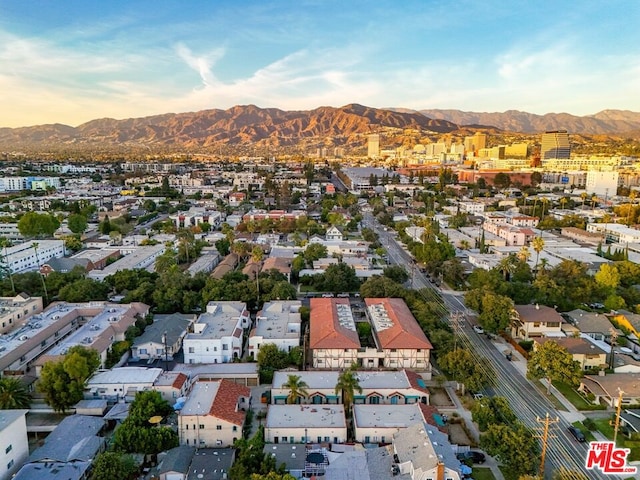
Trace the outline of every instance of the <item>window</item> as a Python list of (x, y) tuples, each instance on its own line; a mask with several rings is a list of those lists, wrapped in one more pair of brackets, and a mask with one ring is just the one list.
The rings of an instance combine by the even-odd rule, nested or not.
[(227, 344), (223, 344), (223, 350), (227, 350), (229, 349)]
[(12, 446), (11, 444), (5, 449), (5, 453), (7, 454), (12, 450)]
[(195, 351), (194, 347), (189, 347), (189, 353), (195, 353)]
[(234, 425), (232, 428), (232, 431), (235, 432), (238, 430), (238, 427)]
[(14, 460), (12, 459), (7, 465), (7, 469), (10, 470), (12, 468), (14, 464)]
[(222, 430), (222, 426), (221, 425), (217, 425), (216, 428), (216, 430)]
[(204, 427), (204, 424), (199, 424), (199, 428), (202, 429), (204, 429), (205, 425)]
[(541, 324), (539, 323), (541, 322), (534, 322), (533, 325), (534, 328), (539, 328)]

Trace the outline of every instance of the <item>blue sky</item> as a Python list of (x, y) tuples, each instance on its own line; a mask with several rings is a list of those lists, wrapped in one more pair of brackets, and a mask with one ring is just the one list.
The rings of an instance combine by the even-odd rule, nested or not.
[(252, 104), (291, 110), (359, 103), (374, 107), (434, 108), (497, 112), (513, 109), (539, 114), (554, 112), (588, 115), (608, 108), (640, 112), (640, 2), (633, 0), (530, 0), (400, 0), (294, 0), (290, 1), (206, 0), (81, 0), (0, 0), (0, 128), (60, 122), (74, 126), (95, 118), (124, 118)]

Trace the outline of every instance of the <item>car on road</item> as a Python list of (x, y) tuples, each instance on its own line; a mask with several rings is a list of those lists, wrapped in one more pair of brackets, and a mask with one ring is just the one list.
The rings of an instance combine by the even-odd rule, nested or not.
[(586, 440), (584, 433), (578, 428), (574, 426), (569, 426), (568, 429), (569, 431), (578, 442), (585, 442)]
[(482, 452), (474, 451), (468, 451), (464, 452), (460, 452), (455, 455), (460, 461), (464, 462), (467, 460), (471, 460), (475, 464), (483, 464), (486, 460), (486, 456)]
[(323, 293), (322, 296), (322, 298), (333, 298), (334, 296), (334, 294), (332, 293)]
[(484, 334), (484, 330), (481, 326), (477, 325), (474, 325), (473, 328), (474, 331), (479, 334)]

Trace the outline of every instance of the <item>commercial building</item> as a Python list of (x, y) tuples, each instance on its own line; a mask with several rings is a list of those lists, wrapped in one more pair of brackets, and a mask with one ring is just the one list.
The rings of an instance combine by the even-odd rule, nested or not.
[(249, 336), (249, 355), (256, 359), (261, 347), (266, 344), (275, 344), (281, 351), (290, 352), (292, 348), (300, 346), (301, 320), (300, 313), (301, 301), (282, 301), (278, 300), (265, 303), (262, 309), (256, 316), (256, 323)]
[(218, 381), (199, 381), (195, 383), (185, 403), (178, 416), (178, 432), (181, 445), (194, 446), (198, 448), (204, 448), (227, 447), (232, 446), (237, 439), (242, 438), (242, 429), (247, 411), (251, 405), (250, 388), (225, 380)]
[(544, 166), (544, 160), (549, 159), (569, 159), (571, 151), (568, 134), (566, 130), (558, 130), (556, 131), (548, 131), (543, 134), (541, 140), (541, 147), (540, 154)]
[(367, 156), (370, 158), (378, 158), (380, 154), (380, 134), (372, 134), (367, 137), (368, 141), (367, 146)]
[(219, 302), (210, 302), (207, 306), (206, 312), (200, 315), (193, 327), (193, 332), (186, 335), (183, 340), (184, 358), (185, 363), (226, 363), (242, 357), (242, 351), (243, 331), (250, 326), (251, 320), (245, 303), (234, 301), (221, 301)]
[(597, 195), (606, 199), (616, 195), (619, 183), (619, 172), (616, 170), (605, 171), (593, 170), (589, 170), (586, 174), (586, 182), (585, 189), (588, 193)]

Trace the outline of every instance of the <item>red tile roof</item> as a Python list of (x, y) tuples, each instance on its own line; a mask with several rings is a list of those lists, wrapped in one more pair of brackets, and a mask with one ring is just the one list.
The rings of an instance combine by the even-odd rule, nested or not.
[(208, 414), (240, 426), (244, 424), (246, 412), (238, 409), (239, 397), (250, 397), (250, 389), (244, 386), (227, 379), (222, 379), (218, 381), (220, 384)]
[[(425, 386), (421, 386), (418, 380), (422, 380), (422, 377), (415, 372), (410, 370), (404, 370), (404, 372), (407, 377), (411, 386), (415, 389), (424, 392), (428, 394), (429, 390)], [(421, 383), (424, 385), (424, 382)]]
[(180, 372), (176, 377), (173, 382), (172, 387), (176, 389), (180, 390), (188, 379), (188, 378), (184, 373)]
[(378, 304), (383, 305), (389, 318), (394, 326), (376, 332), (382, 348), (387, 349), (411, 349), (415, 348), (426, 349), (432, 349), (432, 345), (410, 311), (403, 299), (399, 298), (367, 298), (365, 301), (367, 307)]
[(312, 298), (310, 302), (311, 311), (310, 316), (310, 340), (309, 345), (311, 349), (357, 349), (361, 347), (357, 331), (341, 326), (338, 321), (336, 305), (341, 304), (345, 304), (350, 305), (349, 299), (343, 298)]

